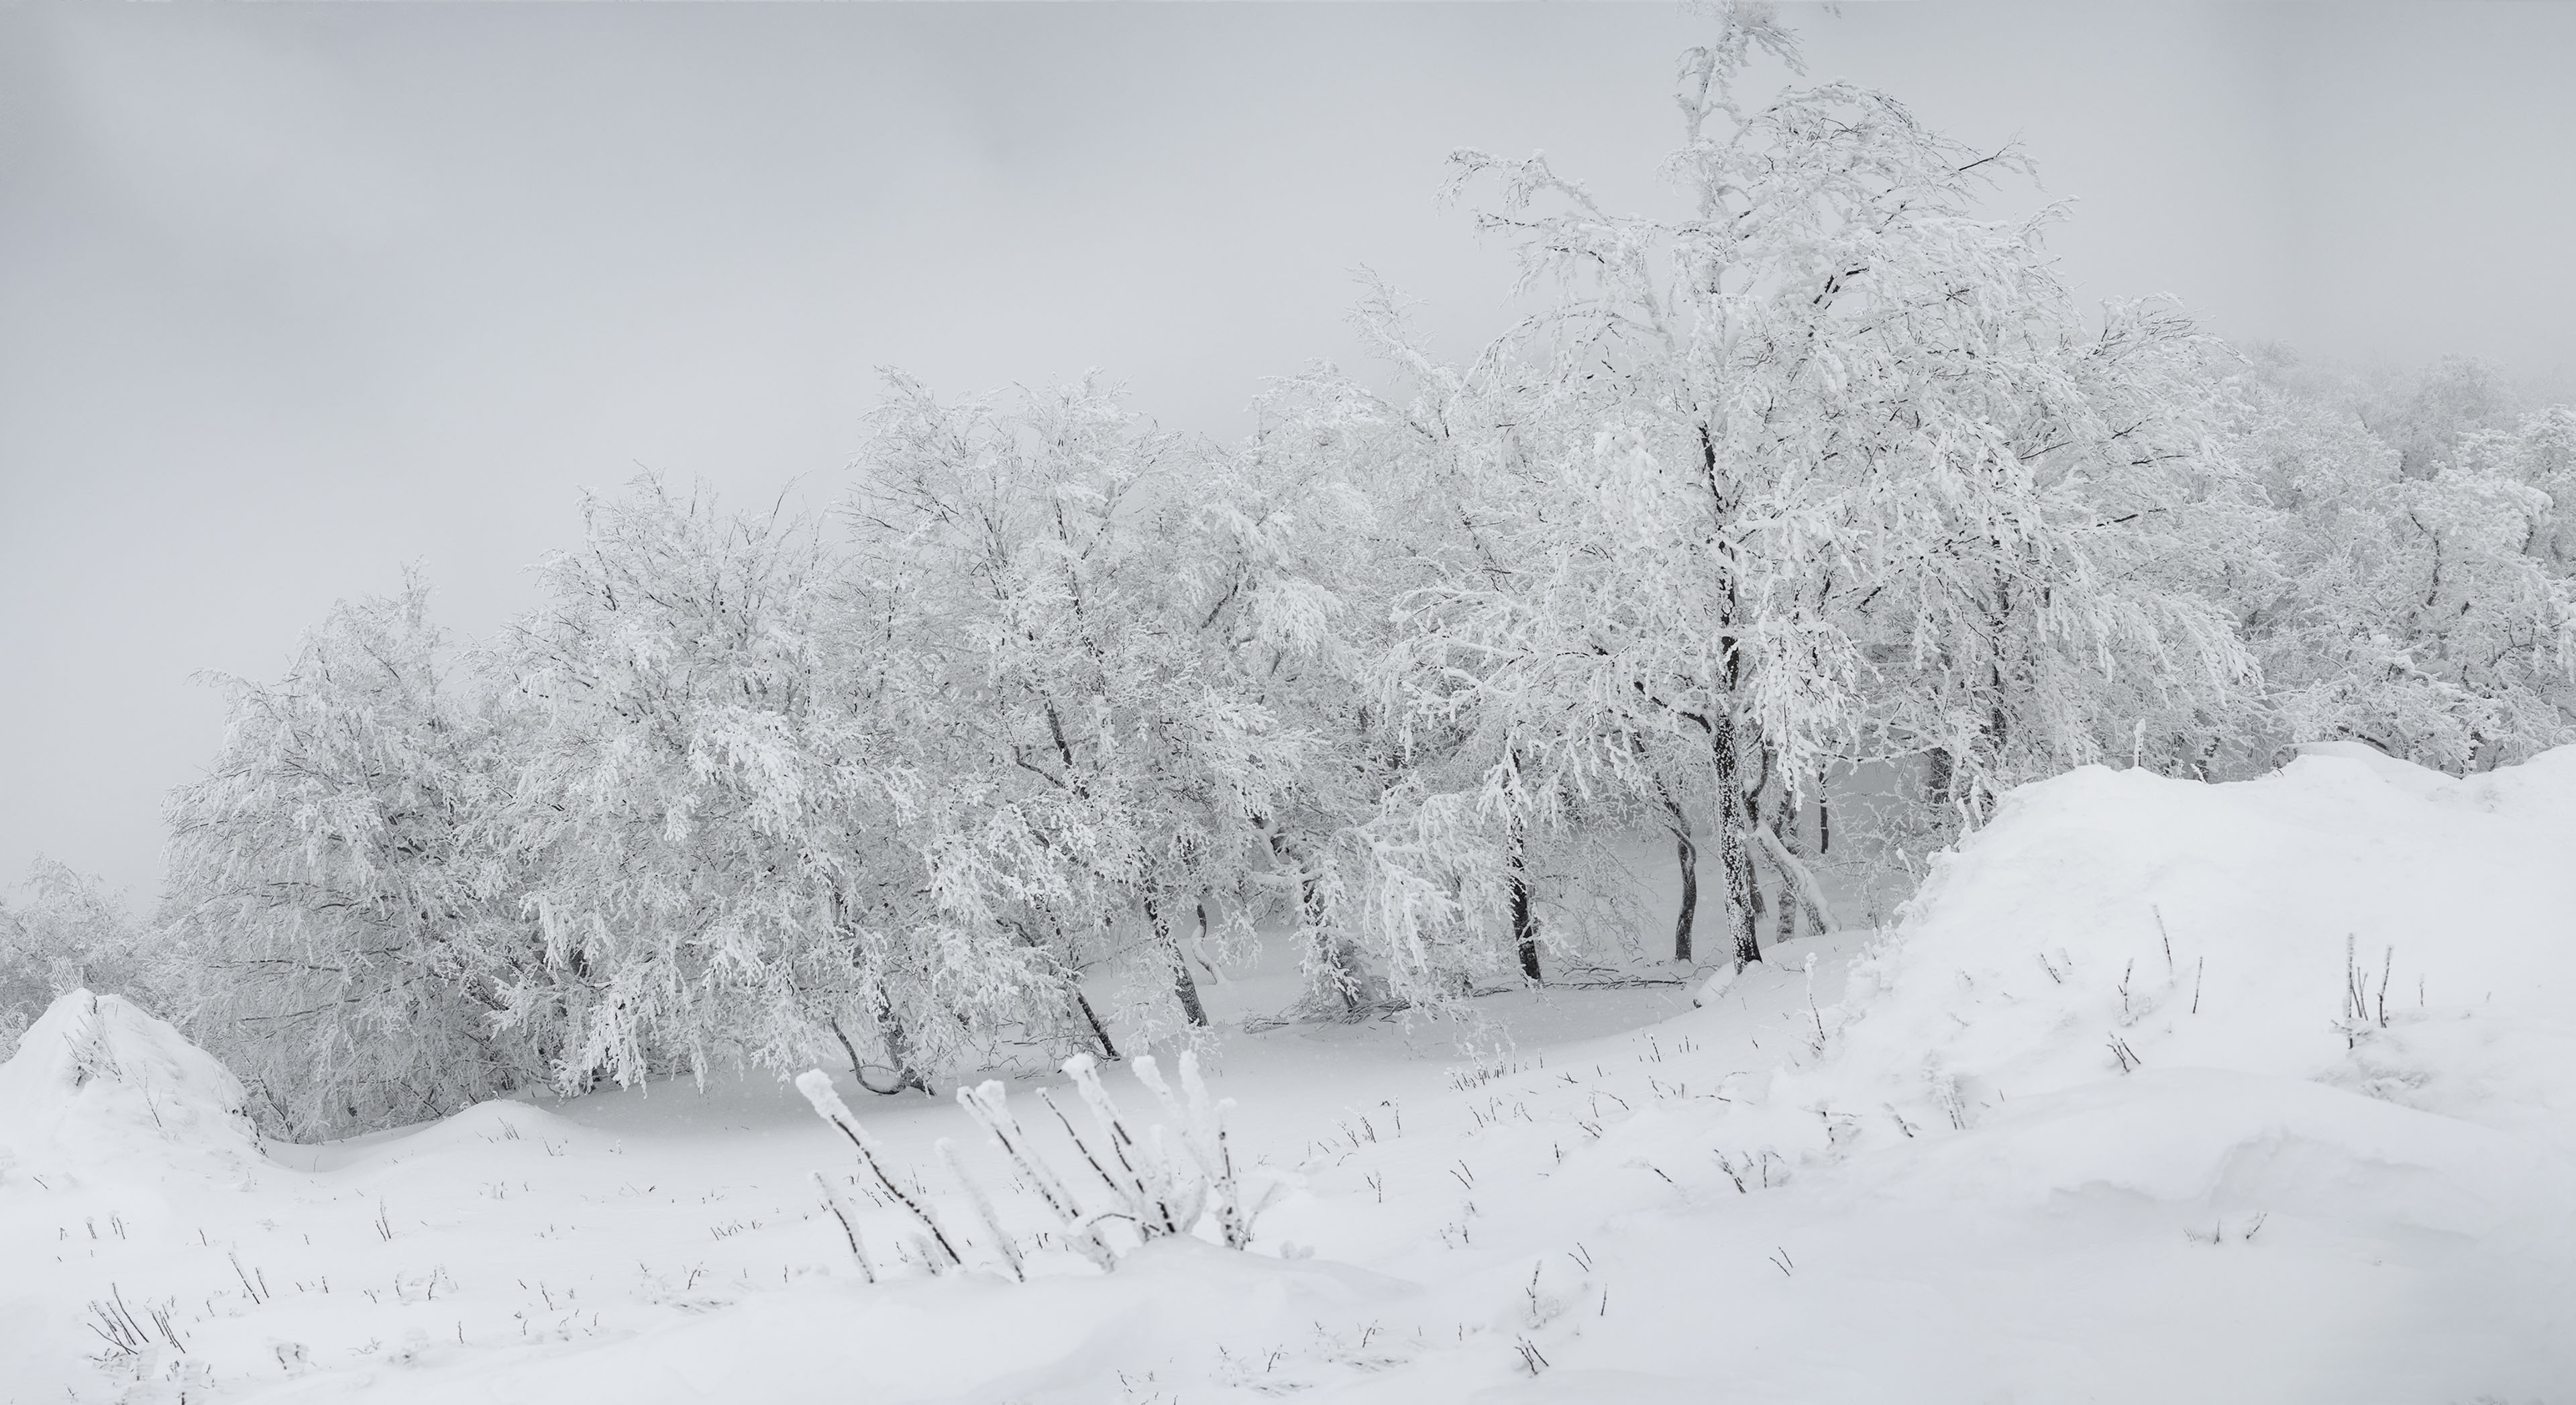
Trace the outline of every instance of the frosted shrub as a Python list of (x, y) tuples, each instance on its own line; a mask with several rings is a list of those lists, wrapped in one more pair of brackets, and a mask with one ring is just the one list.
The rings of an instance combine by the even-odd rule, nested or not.
[[(1123, 1245), (1130, 1248), (1159, 1238), (1195, 1236), (1205, 1224), (1228, 1249), (1247, 1249), (1262, 1202), (1247, 1199), (1234, 1162), (1224, 1117), (1232, 1101), (1210, 1099), (1192, 1052), (1179, 1058), (1177, 1093), (1150, 1056), (1138, 1056), (1130, 1065), (1179, 1129), (1177, 1137), (1162, 1123), (1146, 1127), (1140, 1137), (1101, 1081), (1097, 1062), (1083, 1053), (1062, 1065), (1093, 1124), (1087, 1136), (1045, 1091), (1038, 1099), (1056, 1119), (1085, 1169), (1072, 1178), (1106, 1191), (1107, 1206), (1091, 1209), (1013, 1114), (999, 1081), (957, 1090), (957, 1100), (1005, 1153), (1019, 1177), (1058, 1223), (1067, 1248), (1105, 1272), (1114, 1269)], [(887, 1170), (885, 1149), (856, 1121), (820, 1069), (799, 1076), (797, 1086), (820, 1115), (851, 1141), (866, 1176), (906, 1213), (934, 1274), (963, 1266), (963, 1239), (945, 1230), (920, 1198), (904, 1189)], [(993, 1202), (967, 1172), (952, 1144), (942, 1138), (937, 1147), (1014, 1278), (1026, 1278), (1022, 1249), (1003, 1227)], [(869, 1282), (879, 1276), (852, 1210), (824, 1176), (815, 1179)], [(1123, 1223), (1130, 1233), (1117, 1235), (1111, 1227)]]
[[(1101, 1082), (1093, 1059), (1077, 1054), (1063, 1066), (1094, 1118), (1095, 1139), (1082, 1138), (1066, 1119), (1065, 1128), (1079, 1152), (1120, 1204), (1104, 1216), (1130, 1220), (1142, 1239), (1191, 1234), (1202, 1221), (1212, 1219), (1223, 1242), (1230, 1248), (1244, 1249), (1250, 1242), (1250, 1221), (1258, 1206), (1245, 1206), (1222, 1119), (1231, 1102), (1210, 1103), (1193, 1054), (1185, 1051), (1178, 1060), (1184, 1095), (1176, 1097), (1150, 1056), (1139, 1056), (1130, 1066), (1182, 1129), (1178, 1152), (1168, 1143), (1165, 1126), (1153, 1125), (1141, 1141), (1131, 1134), (1121, 1112)], [(1002, 1101), (999, 1084), (987, 1083), (979, 1092), (997, 1109)]]

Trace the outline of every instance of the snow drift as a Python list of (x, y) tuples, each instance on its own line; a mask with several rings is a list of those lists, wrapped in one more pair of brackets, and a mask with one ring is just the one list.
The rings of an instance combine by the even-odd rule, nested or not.
[(2550, 752), (2525, 765), (2460, 781), (2341, 743), (2312, 747), (2279, 773), (2256, 781), (2208, 786), (2092, 766), (2012, 793), (1992, 823), (1940, 861), (1895, 941), (1857, 968), (1835, 1077), (1876, 1081), (1879, 1097), (1934, 1125), (1971, 1126), (2015, 1100), (2150, 1069), (2203, 1067), (2317, 1082), (2576, 1148), (2564, 1103), (2576, 1042), (2576, 939), (2576, 748)]
[(230, 1071), (171, 1027), (121, 997), (95, 995), (83, 988), (60, 996), (21, 1038), (14, 1056), (0, 1066), (0, 1181), (46, 1175), (74, 1181), (105, 1175), (144, 1181), (176, 1168), (221, 1174), (246, 1170), (263, 1160), (256, 1131), (245, 1113), (245, 1091)]

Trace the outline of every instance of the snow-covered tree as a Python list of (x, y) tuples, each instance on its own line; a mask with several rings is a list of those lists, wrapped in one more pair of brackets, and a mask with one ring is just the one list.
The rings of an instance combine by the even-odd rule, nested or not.
[[(2227, 353), (2159, 302), (2078, 309), (2041, 243), (2051, 221), (1982, 214), (1989, 184), (2026, 166), (1931, 132), (1897, 99), (1841, 81), (1749, 94), (1756, 64), (1798, 55), (1767, 7), (1734, 5), (1681, 61), (1672, 209), (1619, 214), (1544, 159), (1455, 153), (1455, 189), (1488, 199), (1478, 227), (1520, 253), (1522, 320), (1457, 365), (1430, 354), (1382, 287), (1357, 312), (1399, 384), (1388, 391), (1322, 366), (1276, 384), (1248, 441), (1228, 449), (1157, 429), (1102, 381), (954, 402), (894, 376), (837, 521), (730, 512), (652, 481), (588, 505), (585, 544), (545, 563), (543, 602), (455, 677), (420, 591), (338, 607), (273, 686), (227, 680), (233, 724), (213, 773), (174, 800), (169, 932), (201, 973), (179, 997), (283, 1125), (300, 1133), (403, 1121), (542, 1078), (569, 1088), (741, 1059), (785, 1070), (836, 1052), (879, 1091), (919, 1088), (1018, 1046), (1106, 1054), (1207, 1022), (1202, 980), (1262, 923), (1293, 930), (1315, 1013), (1434, 1007), (1636, 929), (1612, 843), (1661, 830), (1683, 875), (1672, 953), (1692, 959), (1702, 853), (1715, 860), (1728, 957), (1762, 959), (1760, 915), (1830, 921), (1803, 834), (1823, 844), (1825, 778), (1876, 765), (1910, 778), (1874, 838), (1896, 848), (1946, 841), (2016, 782), (2098, 758), (2215, 779), (2312, 736), (2345, 735), (2454, 771), (2493, 765), (2576, 735), (2576, 411), (2528, 408), (2476, 362), (2377, 378)], [(0, 910), (0, 1006), (142, 956), (87, 887), (55, 874), (34, 902)]]
[(527, 716), (507, 832), (533, 875), (525, 905), (543, 932), (542, 961), (506, 993), (512, 1026), (558, 1030), (557, 1083), (703, 1069), (720, 1055), (783, 1068), (835, 1046), (863, 1066), (860, 1041), (880, 1047), (895, 1084), (918, 1084), (1027, 982), (1011, 962), (982, 962), (916, 938), (925, 880), (913, 827), (915, 789), (902, 734), (906, 642), (869, 628), (816, 525), (773, 512), (736, 515), (647, 479), (625, 497), (590, 502), (586, 545), (544, 564), (547, 603), (515, 624), (495, 653)]
[(2458, 466), (2474, 473), (2511, 480), (2541, 491), (2550, 498), (2546, 520), (2536, 520), (2536, 538), (2523, 547), (2524, 552), (2544, 560), (2550, 572), (2562, 577), (2576, 571), (2576, 406), (2550, 405), (2522, 416), (2511, 429), (2477, 430), (2462, 436), (2454, 450)]
[(1379, 285), (1357, 313), (1360, 325), (1410, 384), (1410, 399), (1394, 400), (1324, 365), (1282, 382), (1264, 399), (1262, 425), (1239, 460), (1278, 521), (1297, 523), (1295, 561), (1278, 569), (1336, 605), (1333, 635), (1283, 670), (1275, 658), (1259, 672), (1267, 694), (1326, 742), (1277, 830), (1301, 897), (1297, 914), (1315, 994), (1344, 1009), (1380, 999), (1415, 1008), (1441, 1006), (1507, 970), (1533, 981), (1543, 974), (1542, 952), (1591, 920), (1623, 918), (1599, 844), (1600, 797), (1542, 809), (1485, 784), (1511, 775), (1512, 727), (1496, 713), (1443, 709), (1449, 677), (1419, 654), (1417, 613), (1425, 591), (1455, 579), (1495, 580), (1515, 572), (1509, 526), (1528, 468), (1510, 441), (1516, 407), (1486, 379), (1439, 363), (1416, 347), (1395, 294)]
[(167, 1015), (176, 1016), (174, 972), (146, 928), (100, 878), (78, 872), (55, 860), (39, 857), (15, 892), (0, 890), (0, 1051), (7, 1050), (54, 999), (76, 988), (125, 996)]
[(260, 1115), (293, 1134), (344, 1131), (445, 1114), (538, 1077), (545, 1057), (541, 1044), (495, 1025), (539, 951), (532, 926), (518, 918), (518, 874), (492, 824), (510, 788), (503, 738), (485, 707), (451, 682), (444, 636), (427, 621), (427, 588), (414, 580), (397, 596), (340, 603), (302, 642), (288, 674), (273, 684), (218, 677), (230, 708), (225, 744), (205, 778), (177, 790), (171, 802), (166, 926), (197, 975), (195, 1022), (203, 1040), (244, 1078)]
[(2277, 741), (2356, 737), (2396, 756), (2455, 772), (2516, 760), (2576, 736), (2576, 607), (2558, 538), (2576, 417), (2562, 408), (2531, 414), (2512, 430), (2473, 430), (2422, 451), (2423, 471), (2410, 477), (2407, 456), (2373, 431), (2349, 394), (2319, 394), (2314, 376), (2293, 379), (2266, 365), (2240, 391), (2241, 454), (2260, 476), (2270, 510), (2265, 542), (2268, 570), (2250, 574), (2241, 589), (2247, 636), (2262, 658)]
[(1218, 461), (1211, 448), (1144, 424), (1097, 378), (1022, 396), (1007, 410), (988, 399), (946, 403), (898, 376), (880, 412), (852, 508), (872, 573), (906, 582), (907, 628), (922, 648), (927, 760), (939, 779), (929, 862), (941, 917), (963, 942), (1007, 939), (1054, 968), (1078, 1031), (1109, 1053), (1112, 1039), (1079, 982), (1094, 967), (1127, 967), (1172, 1002), (1143, 1001), (1133, 1012), (1150, 1027), (1169, 1009), (1193, 1026), (1206, 1020), (1187, 942), (1246, 922), (1271, 855), (1263, 827), (1306, 762), (1307, 737), (1283, 724), (1245, 679), (1244, 648), (1307, 648), (1327, 630), (1330, 604), (1288, 588), (1264, 560), (1263, 525), (1234, 494), (1207, 494)]
[(1367, 829), (1407, 770), (1375, 680), (1408, 550), (1390, 525), (1375, 443), (1389, 428), (1348, 414), (1348, 383), (1327, 375), (1293, 378), (1262, 399), (1260, 429), (1237, 451), (1211, 459), (1192, 492), (1182, 577), (1206, 666), (1228, 692), (1260, 708), (1299, 745), (1298, 764), (1271, 769), (1260, 808), (1245, 814), (1265, 861), (1247, 868), (1238, 901), (1246, 917), (1275, 916), (1291, 927), (1307, 979), (1306, 1008), (1349, 1014), (1379, 1000), (1405, 1000), (1422, 988), (1449, 989), (1464, 977), (1438, 962), (1418, 963), (1368, 913), (1375, 841)]
[(1763, 772), (1788, 778), (1792, 797), (1824, 766), (1878, 755), (1931, 754), (1944, 764), (1940, 801), (1978, 813), (2002, 784), (2100, 751), (2099, 702), (2118, 680), (2146, 679), (2157, 694), (2223, 695), (2247, 673), (2223, 614), (2151, 570), (2164, 512), (2217, 464), (2201, 349), (2181, 319), (2157, 307), (2117, 307), (2088, 324), (2053, 275), (2036, 222), (1995, 223), (1972, 214), (1986, 172), (2017, 169), (2014, 153), (1979, 154), (1926, 129), (1895, 99), (1842, 82), (1790, 89), (1756, 109), (1736, 89), (1757, 50), (1796, 62), (1789, 37), (1762, 7), (1737, 7), (1682, 65), (1683, 146), (1665, 164), (1689, 205), (1675, 217), (1614, 214), (1543, 159), (1456, 155), (1460, 182), (1500, 186), (1481, 227), (1514, 243), (1542, 308), (1469, 367), (1434, 376), (1461, 480), (1484, 494), (1479, 547), (1498, 567), (1460, 558), (1410, 603), (1415, 712), (1487, 734), (1485, 807), (1534, 827), (1573, 803), (1660, 803), (1694, 769), (1715, 831), (1736, 960), (1758, 960), (1756, 855), (1797, 881), (1800, 867), (1752, 810)]
[(2454, 459), (2462, 440), (2472, 435), (2506, 430), (2516, 417), (2519, 398), (2496, 366), (2471, 358), (2452, 355), (2408, 373), (2339, 377), (2365, 425), (2397, 454), (2402, 478), (2428, 478)]

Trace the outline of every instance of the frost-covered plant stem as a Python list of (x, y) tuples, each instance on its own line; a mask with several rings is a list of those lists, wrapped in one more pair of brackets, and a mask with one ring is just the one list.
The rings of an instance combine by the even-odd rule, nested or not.
[(952, 1141), (942, 1137), (935, 1143), (935, 1149), (967, 1195), (978, 1217), (993, 1240), (1015, 1280), (1026, 1282), (1026, 1272), (1016, 1243), (1004, 1228), (988, 1195), (967, 1170)]
[(1149, 1057), (1135, 1061), (1136, 1073), (1172, 1116), (1183, 1124), (1183, 1144), (1196, 1166), (1224, 1242), (1229, 1248), (1242, 1249), (1250, 1243), (1253, 1208), (1245, 1204), (1233, 1162), (1224, 1116), (1234, 1105), (1231, 1100), (1210, 1101), (1193, 1051), (1183, 1051), (1178, 1060), (1183, 1097), (1176, 1098)]
[[(1063, 1069), (1090, 1110), (1121, 1176), (1111, 1177), (1102, 1158), (1085, 1148), (1086, 1154), (1128, 1206), (1145, 1238), (1178, 1234), (1197, 1219), (1197, 1204), (1189, 1201), (1158, 1146), (1139, 1142), (1129, 1131), (1120, 1112), (1099, 1077), (1097, 1063), (1087, 1055), (1078, 1054), (1066, 1060)], [(1140, 1057), (1136, 1062), (1140, 1068), (1151, 1067), (1150, 1058)]]
[(872, 1284), (877, 1281), (875, 1266), (866, 1251), (854, 1217), (843, 1198), (821, 1171), (812, 1172), (812, 1178), (826, 1206), (843, 1228), (846, 1241), (865, 1281)]
[(963, 1259), (928, 1211), (885, 1170), (882, 1146), (854, 1119), (822, 1070), (810, 1070), (796, 1078), (796, 1086), (821, 1117), (840, 1131), (852, 1144), (864, 1166), (884, 1190), (919, 1223), (938, 1253), (927, 1257), (934, 1274), (963, 1266)]
[(1821, 1054), (1827, 1045), (1828, 1037), (1815, 1001), (1813, 982), (1817, 961), (1816, 955), (1810, 951), (1803, 965), (1807, 1000), (1815, 1033), (1812, 1047), (1816, 1053)]
[(1114, 1267), (1114, 1256), (1099, 1234), (1096, 1222), (1084, 1218), (1078, 1202), (1040, 1155), (1007, 1107), (1005, 1090), (999, 1082), (989, 1080), (972, 1089), (960, 1088), (957, 1093), (958, 1103), (986, 1129), (1063, 1227), (1069, 1247), (1106, 1273)]

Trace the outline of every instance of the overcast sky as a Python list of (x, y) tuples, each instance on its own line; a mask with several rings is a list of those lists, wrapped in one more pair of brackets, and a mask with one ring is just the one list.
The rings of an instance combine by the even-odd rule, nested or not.
[[(578, 495), (652, 468), (764, 501), (793, 479), (818, 498), (837, 490), (880, 364), (899, 364), (945, 392), (1109, 370), (1165, 423), (1233, 435), (1264, 377), (1357, 354), (1341, 318), (1363, 262), (1425, 299), (1455, 348), (1494, 328), (1506, 264), (1432, 197), (1451, 148), (1539, 149), (1632, 208), (1657, 198), (1650, 170), (1672, 139), (1671, 60), (1705, 24), (1667, 6), (871, 6), (0, 8), (0, 883), (42, 851), (148, 896), (157, 876), (160, 798), (212, 755), (222, 717), (198, 670), (271, 677), (334, 598), (387, 591), (414, 561), (437, 583), (444, 620), (473, 636), (531, 602), (527, 564), (576, 536)], [(1797, 14), (1814, 75), (1886, 87), (1968, 142), (2024, 141), (2051, 195), (2079, 201), (2053, 244), (2086, 297), (2174, 293), (2223, 335), (2410, 362), (2467, 352), (2564, 384), (2576, 359), (2576, 7), (1859, 5)]]

